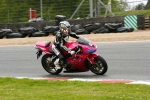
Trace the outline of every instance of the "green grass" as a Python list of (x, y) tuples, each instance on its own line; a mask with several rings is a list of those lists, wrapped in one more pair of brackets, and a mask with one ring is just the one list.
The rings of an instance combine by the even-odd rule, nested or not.
[(122, 16), (135, 15), (144, 15), (145, 17), (149, 17), (150, 15), (150, 10), (131, 10), (133, 11), (129, 11), (119, 12), (112, 12), (116, 15), (114, 16)]
[(57, 81), (37, 80), (21, 79), (7, 78), (0, 78), (0, 100), (150, 100), (150, 86), (146, 85), (142, 85), (124, 84), (120, 83), (118, 84), (111, 84), (92, 82), (88, 82), (68, 81)]

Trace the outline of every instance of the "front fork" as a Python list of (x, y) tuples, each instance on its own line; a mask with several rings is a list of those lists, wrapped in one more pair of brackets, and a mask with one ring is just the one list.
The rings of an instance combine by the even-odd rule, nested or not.
[(90, 63), (90, 64), (94, 65), (95, 63), (94, 58), (100, 55), (96, 54), (92, 54), (88, 56), (87, 59)]

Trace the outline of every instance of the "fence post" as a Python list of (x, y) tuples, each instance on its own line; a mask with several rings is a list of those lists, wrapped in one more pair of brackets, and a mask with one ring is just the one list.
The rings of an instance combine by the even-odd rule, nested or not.
[(149, 30), (150, 28), (150, 15), (149, 17)]
[(143, 15), (137, 15), (137, 21), (138, 29), (141, 30), (145, 30), (145, 16)]

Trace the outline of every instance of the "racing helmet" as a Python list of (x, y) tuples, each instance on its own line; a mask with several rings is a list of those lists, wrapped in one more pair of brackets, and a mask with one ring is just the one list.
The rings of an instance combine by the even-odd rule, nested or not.
[(59, 25), (60, 30), (63, 36), (68, 36), (69, 35), (70, 27), (70, 23), (67, 21), (61, 21)]

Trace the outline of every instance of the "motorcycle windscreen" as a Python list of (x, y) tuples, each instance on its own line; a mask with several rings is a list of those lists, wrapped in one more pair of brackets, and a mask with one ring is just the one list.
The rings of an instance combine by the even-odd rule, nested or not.
[(79, 39), (76, 41), (80, 44), (81, 44), (93, 47), (93, 44), (91, 44), (91, 41), (87, 40), (87, 39), (80, 36), (79, 35)]

